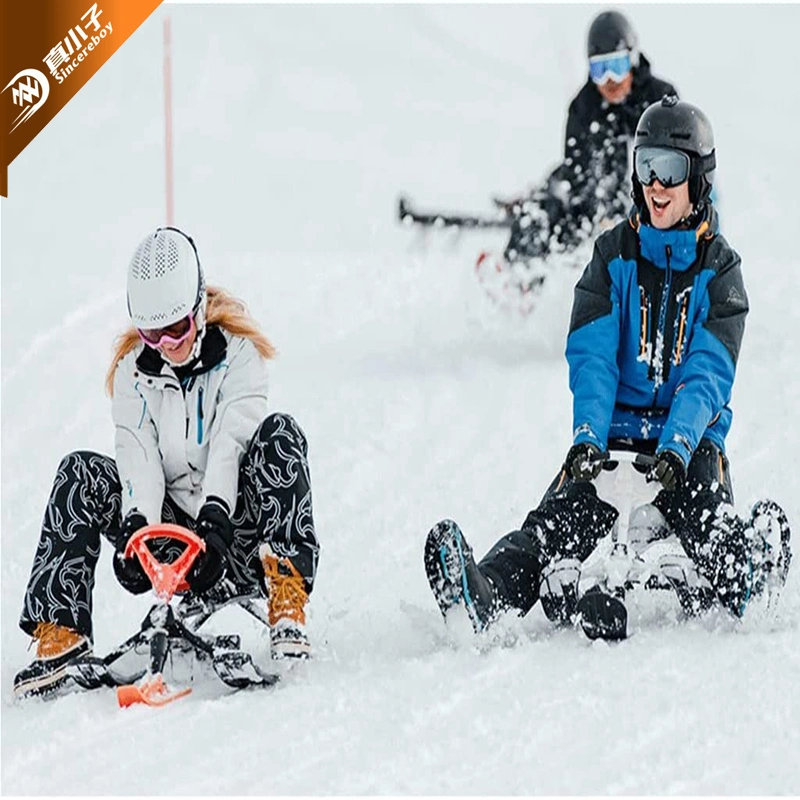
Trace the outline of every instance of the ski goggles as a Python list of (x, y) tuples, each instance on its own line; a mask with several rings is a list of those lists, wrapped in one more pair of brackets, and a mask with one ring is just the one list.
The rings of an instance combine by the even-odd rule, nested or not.
[(677, 186), (688, 180), (691, 170), (691, 162), (689, 156), (684, 152), (672, 149), (659, 147), (640, 147), (635, 150), (634, 157), (634, 168), (636, 176), (640, 183), (645, 186), (650, 186), (657, 180), (666, 188)]
[(631, 51), (624, 50), (612, 53), (589, 57), (589, 72), (591, 80), (596, 84), (601, 85), (610, 80), (619, 83), (625, 79), (632, 69)]
[(159, 348), (166, 344), (174, 346), (181, 346), (196, 330), (194, 314), (190, 312), (188, 316), (166, 327), (160, 328), (145, 329), (137, 328), (138, 333), (142, 341), (151, 348)]

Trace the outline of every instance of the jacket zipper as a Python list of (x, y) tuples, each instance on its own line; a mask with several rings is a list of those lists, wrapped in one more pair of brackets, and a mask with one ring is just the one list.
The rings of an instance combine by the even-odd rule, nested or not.
[(203, 389), (200, 385), (198, 392), (198, 400), (197, 417), (198, 421), (197, 426), (197, 443), (198, 445), (202, 444), (203, 434)]
[[(671, 291), (671, 283), (672, 279), (671, 268), (671, 260), (672, 250), (671, 245), (665, 245), (666, 263), (666, 279), (662, 291), (659, 313), (658, 326), (658, 333), (656, 339), (656, 351), (660, 354), (661, 362), (660, 366), (661, 378), (661, 383), (665, 383), (667, 375), (667, 366), (670, 356), (667, 352), (666, 344), (666, 324), (667, 308)], [(657, 406), (657, 398), (660, 385), (657, 380), (654, 385), (653, 407)], [(661, 349), (657, 347), (660, 338)]]

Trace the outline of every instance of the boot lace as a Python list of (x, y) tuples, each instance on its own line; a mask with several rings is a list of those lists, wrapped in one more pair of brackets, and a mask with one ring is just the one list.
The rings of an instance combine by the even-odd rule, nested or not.
[(67, 652), (80, 643), (85, 637), (69, 628), (50, 622), (39, 622), (33, 634), (32, 646), (34, 640), (37, 644), (37, 658), (51, 658)]
[[(271, 626), (281, 619), (287, 618), (304, 625), (305, 623), (305, 607), (308, 597), (302, 577), (288, 561), (274, 557), (266, 556), (264, 560), (264, 567), (269, 589), (269, 618)], [(281, 568), (288, 570), (290, 574), (282, 573)]]

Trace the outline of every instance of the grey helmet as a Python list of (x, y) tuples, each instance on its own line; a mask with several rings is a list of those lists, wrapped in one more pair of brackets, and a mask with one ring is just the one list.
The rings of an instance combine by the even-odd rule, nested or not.
[(598, 15), (591, 24), (588, 35), (587, 46), (587, 54), (589, 58), (596, 56), (627, 50), (631, 52), (631, 61), (635, 67), (638, 63), (638, 44), (637, 37), (630, 23), (624, 15), (615, 11), (607, 11)]
[[(649, 106), (639, 118), (634, 137), (634, 154), (638, 147), (663, 147), (682, 151), (690, 157), (689, 195), (691, 203), (698, 209), (706, 203), (711, 193), (716, 165), (714, 138), (711, 124), (705, 113), (695, 106), (672, 95), (665, 95), (661, 100)], [(640, 212), (646, 208), (642, 188), (634, 170), (632, 179), (633, 189), (632, 196)]]

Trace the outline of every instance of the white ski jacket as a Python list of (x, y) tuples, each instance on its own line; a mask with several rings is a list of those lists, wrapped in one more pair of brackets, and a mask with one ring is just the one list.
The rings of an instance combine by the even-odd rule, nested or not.
[(141, 345), (121, 360), (115, 372), (112, 415), (116, 427), (115, 444), (116, 461), (122, 486), (122, 516), (136, 508), (145, 516), (150, 524), (160, 522), (165, 490), (176, 504), (194, 518), (208, 496), (224, 499), (232, 513), (236, 506), (240, 461), (254, 433), (267, 414), (267, 364), (249, 339), (233, 335), (216, 326), (210, 326), (205, 335), (199, 363), (183, 379), (183, 388), (174, 370), (156, 352)]

